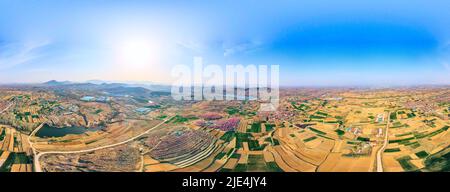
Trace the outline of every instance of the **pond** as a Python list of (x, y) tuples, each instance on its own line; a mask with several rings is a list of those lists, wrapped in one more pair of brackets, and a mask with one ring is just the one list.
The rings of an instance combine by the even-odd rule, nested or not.
[(88, 131), (97, 131), (102, 129), (104, 128), (100, 126), (96, 128), (89, 128), (76, 126), (68, 127), (64, 127), (60, 128), (52, 126), (45, 124), (36, 134), (37, 137), (45, 138), (50, 137), (61, 137), (65, 136), (69, 134), (75, 134), (77, 135), (85, 133)]

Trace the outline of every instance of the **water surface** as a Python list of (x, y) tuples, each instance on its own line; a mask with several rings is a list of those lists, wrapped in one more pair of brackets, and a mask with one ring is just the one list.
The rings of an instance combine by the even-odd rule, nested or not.
[(45, 124), (36, 134), (37, 137), (45, 138), (50, 137), (61, 137), (65, 136), (69, 134), (75, 134), (77, 135), (85, 133), (88, 131), (97, 131), (102, 129), (104, 127), (91, 128), (81, 127), (77, 126), (65, 127), (60, 128), (52, 126)]

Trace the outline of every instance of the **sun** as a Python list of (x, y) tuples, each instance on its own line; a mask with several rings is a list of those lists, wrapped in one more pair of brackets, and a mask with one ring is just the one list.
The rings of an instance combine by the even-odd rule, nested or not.
[(134, 39), (129, 39), (122, 42), (118, 45), (117, 51), (118, 61), (120, 65), (125, 66), (130, 69), (140, 69), (147, 68), (153, 64), (158, 60), (159, 56), (159, 51), (158, 46), (156, 43), (143, 38), (138, 38)]
[(122, 80), (131, 80), (135, 81), (142, 80), (150, 80), (158, 78), (166, 78), (166, 68), (169, 66), (162, 64), (167, 62), (167, 58), (168, 43), (164, 39), (157, 35), (145, 33), (135, 33), (127, 32), (119, 35), (115, 35), (108, 38), (108, 44), (110, 52), (109, 53), (111, 61), (108, 68), (104, 70), (109, 79)]

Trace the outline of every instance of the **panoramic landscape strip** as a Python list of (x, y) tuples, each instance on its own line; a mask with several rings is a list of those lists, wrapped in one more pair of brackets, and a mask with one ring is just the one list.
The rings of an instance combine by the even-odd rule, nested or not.
[[(212, 189), (229, 184), (232, 189), (245, 182), (247, 188), (270, 189), (277, 180), (296, 177), (293, 185), (309, 183), (300, 176), (322, 182), (322, 174), (307, 175), (299, 172), (370, 172), (370, 176), (385, 172), (450, 172), (450, 14), (448, 1), (402, 0), (383, 0), (371, 1), (349, 0), (330, 1), (320, 0), (274, 1), (266, 0), (192, 1), (46, 0), (0, 0), (0, 172), (46, 172), (86, 172), (137, 172), (153, 183), (162, 184), (149, 177), (156, 175), (158, 179), (177, 183), (169, 186), (200, 186)], [(34, 179), (16, 179), (32, 187)], [(350, 183), (368, 183), (345, 178)], [(140, 186), (146, 182), (128, 185), (117, 182), (125, 186)], [(330, 182), (325, 182), (330, 186), (338, 186)], [(214, 172), (207, 175), (198, 172)]]
[(363, 89), (329, 88), (325, 89), (311, 88), (282, 88), (279, 110), (272, 112), (259, 112), (259, 101), (244, 100), (228, 101), (177, 101), (172, 99), (169, 91), (154, 91), (122, 84), (65, 83), (53, 81), (42, 84), (1, 87), (1, 123), (0, 138), (1, 154), (0, 159), (1, 171), (26, 172), (39, 171), (132, 171), (151, 172), (168, 171), (213, 172), (218, 171), (321, 172), (337, 171), (344, 172), (448, 171), (449, 119), (449, 87), (422, 87), (403, 89)]

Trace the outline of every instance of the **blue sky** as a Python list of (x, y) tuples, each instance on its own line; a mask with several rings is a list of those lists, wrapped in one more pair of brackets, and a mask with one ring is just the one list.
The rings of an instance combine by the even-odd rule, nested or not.
[[(206, 1), (167, 1), (59, 0), (55, 1), (45, 0), (0, 0), (0, 83), (27, 82), (40, 82), (52, 79), (78, 81), (83, 81), (96, 79), (126, 81), (147, 81), (165, 83), (171, 83), (170, 71), (173, 66), (179, 64), (191, 65), (194, 56), (202, 56), (206, 64), (280, 65), (281, 85), (300, 86), (389, 85), (450, 84), (450, 3), (446, 1), (421, 1), (409, 0), (365, 2), (354, 0), (338, 1), (230, 1), (206, 3)], [(140, 61), (130, 60), (136, 47), (146, 50)]]

